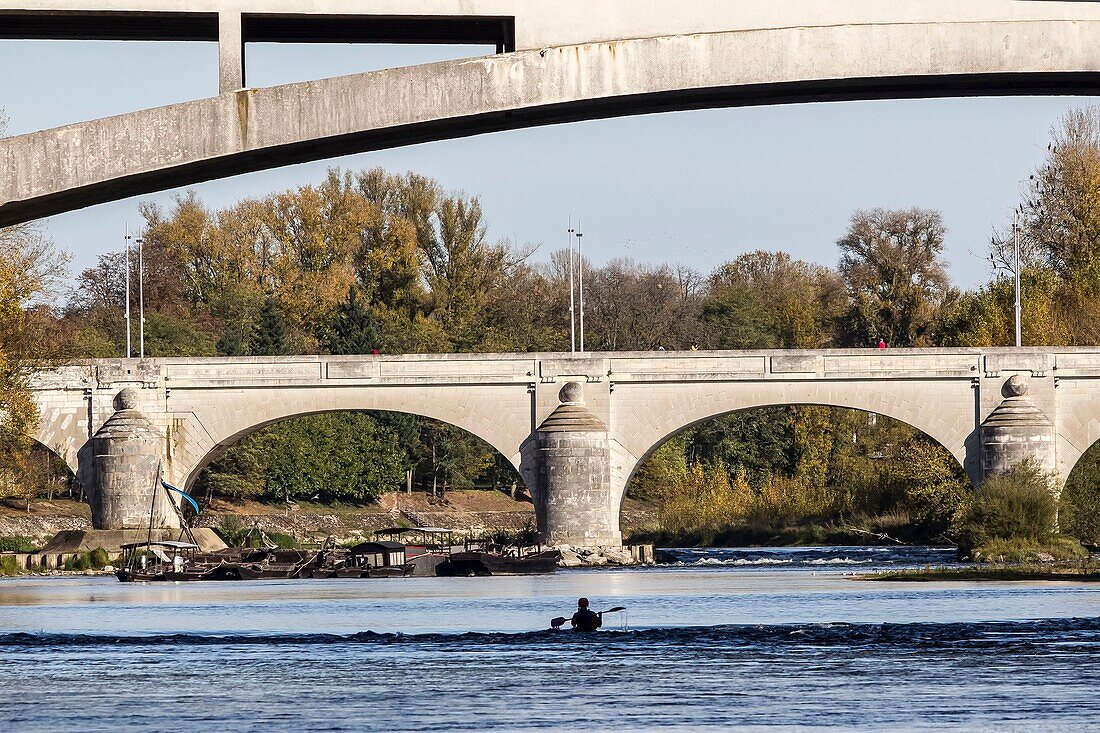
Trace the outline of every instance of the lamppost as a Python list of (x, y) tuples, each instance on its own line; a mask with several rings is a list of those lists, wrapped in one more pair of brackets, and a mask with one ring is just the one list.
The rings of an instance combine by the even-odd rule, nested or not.
[(126, 358), (132, 357), (131, 334), (131, 313), (130, 304), (131, 300), (130, 289), (130, 241), (132, 237), (129, 233), (127, 228), (124, 236), (125, 244), (125, 311), (126, 341)]
[[(1019, 228), (1020, 207), (1013, 210), (1012, 234), (1013, 240), (1014, 261), (1011, 267), (1014, 278), (1014, 310), (1015, 332), (1015, 346), (1018, 348), (1022, 346), (1022, 309), (1021, 286), (1021, 250)], [(1007, 258), (1003, 253), (1004, 242), (994, 235), (990, 243), (991, 249), (989, 257), (994, 270), (1001, 266), (1008, 267)]]
[(1021, 274), (1020, 251), (1019, 228), (1019, 208), (1014, 211), (1013, 227), (1015, 266), (1014, 270), (1015, 288), (1015, 344), (1018, 349), (1022, 344), (1022, 314), (1021, 291)]
[(582, 222), (578, 221), (578, 226), (576, 234), (579, 265), (579, 332), (580, 353), (584, 353), (585, 349), (584, 332), (584, 296), (583, 287), (584, 265), (582, 242), (583, 233), (580, 231)]
[(568, 275), (570, 292), (569, 297), (570, 332), (571, 346), (571, 353), (576, 353), (575, 318), (574, 289), (574, 269), (573, 246), (573, 238), (574, 230), (572, 227), (570, 216), (569, 225), (567, 230), (568, 244)]
[(145, 354), (144, 343), (144, 327), (145, 323), (144, 312), (143, 282), (144, 278), (143, 252), (143, 238), (137, 238), (138, 250), (139, 302), (139, 350), (140, 358), (144, 359)]

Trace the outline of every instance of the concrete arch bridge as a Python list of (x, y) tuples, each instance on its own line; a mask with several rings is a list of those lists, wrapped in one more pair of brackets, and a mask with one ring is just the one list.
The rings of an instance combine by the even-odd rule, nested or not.
[[(619, 508), (631, 474), (663, 441), (698, 422), (733, 411), (773, 405), (811, 404), (853, 408), (891, 417), (919, 429), (949, 449), (974, 483), (1029, 456), (1064, 481), (1081, 455), (1100, 435), (1100, 349), (935, 349), (418, 355), (342, 357), (322, 356), (95, 360), (70, 364), (36, 374), (33, 387), (42, 413), (37, 440), (63, 457), (89, 492), (97, 529), (149, 526), (151, 477), (159, 471), (174, 485), (189, 486), (220, 450), (261, 427), (297, 416), (336, 410), (395, 410), (437, 419), (467, 430), (488, 442), (512, 462), (535, 498), (539, 529), (545, 542), (585, 545), (620, 545)], [(168, 527), (177, 520), (170, 507), (159, 507), (157, 521)]]
[[(1096, 94), (1100, 88), (1100, 3), (1029, 0), (603, 0), (373, 0), (368, 11), (354, 0), (191, 0), (184, 6), (176, 0), (0, 0), (0, 38), (163, 40), (205, 40), (219, 43), (219, 96), (0, 139), (0, 227), (91, 205), (227, 176), (346, 154), (531, 126), (661, 111), (810, 101), (1003, 94)], [(244, 53), (248, 41), (474, 43), (495, 45), (497, 55), (257, 89), (246, 88)]]

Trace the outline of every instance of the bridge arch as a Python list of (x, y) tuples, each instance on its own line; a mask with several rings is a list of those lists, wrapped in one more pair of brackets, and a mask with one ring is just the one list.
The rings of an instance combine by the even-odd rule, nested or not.
[(952, 22), (876, 22), (770, 28), (648, 37), (526, 50), (481, 58), (394, 69), (263, 89), (251, 89), (0, 140), (0, 227), (109, 201), (218, 178), (340, 155), (532, 126), (674, 110), (816, 101), (1005, 94), (1096, 94), (1100, 86), (1100, 22), (1088, 14), (1080, 19), (1016, 19)]
[(460, 429), (479, 438), (501, 454), (514, 466), (530, 489), (529, 472), (521, 470), (520, 442), (529, 434), (529, 404), (518, 404), (513, 410), (501, 409), (501, 398), (480, 401), (476, 395), (480, 388), (472, 386), (466, 395), (458, 396), (452, 391), (443, 396), (438, 388), (383, 388), (266, 390), (262, 400), (256, 400), (247, 389), (219, 395), (212, 409), (199, 409), (172, 423), (176, 426), (169, 434), (170, 454), (167, 472), (184, 486), (190, 487), (201, 472), (222, 452), (248, 435), (271, 425), (295, 418), (334, 412), (395, 412), (433, 419)]
[(646, 460), (664, 443), (689, 429), (714, 418), (755, 409), (771, 407), (815, 406), (852, 409), (893, 419), (919, 431), (946, 449), (965, 472), (973, 485), (979, 484), (978, 437), (972, 419), (974, 398), (966, 382), (952, 394), (940, 393), (936, 402), (958, 402), (964, 409), (939, 409), (940, 405), (928, 405), (928, 392), (919, 381), (901, 383), (888, 391), (848, 382), (805, 381), (785, 384), (753, 383), (733, 383), (719, 387), (702, 388), (679, 385), (666, 386), (668, 397), (650, 401), (648, 420), (623, 443), (625, 458), (620, 465), (620, 480), (614, 482), (613, 506), (620, 508), (629, 482)]

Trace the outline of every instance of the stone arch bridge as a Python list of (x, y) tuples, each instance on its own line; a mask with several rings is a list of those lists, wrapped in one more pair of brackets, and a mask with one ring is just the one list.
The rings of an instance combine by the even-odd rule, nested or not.
[[(0, 140), (0, 227), (90, 205), (227, 176), (339, 155), (530, 126), (672, 110), (832, 100), (1010, 94), (1096, 94), (1100, 86), (1100, 4), (1091, 1), (1011, 0), (503, 0), (188, 0), (0, 0), (0, 39), (98, 39), (218, 42), (220, 95)], [(368, 42), (467, 43), (496, 46), (496, 55), (257, 89), (246, 88), (244, 55), (247, 42)]]
[[(1064, 481), (1083, 452), (1100, 437), (1100, 349), (999, 348), (782, 351), (585, 353), (126, 359), (83, 361), (39, 372), (32, 381), (42, 415), (37, 440), (63, 457), (89, 491), (97, 527), (149, 526), (151, 471), (159, 469), (169, 482), (188, 487), (220, 450), (263, 426), (301, 415), (336, 410), (392, 410), (434, 418), (467, 430), (488, 442), (514, 464), (535, 498), (539, 528), (545, 541), (585, 545), (620, 545), (619, 509), (630, 475), (662, 442), (698, 422), (730, 412), (766, 406), (808, 404), (853, 408), (894, 418), (922, 431), (951, 451), (974, 483), (1029, 456)], [(171, 526), (175, 518), (166, 510), (159, 521)]]

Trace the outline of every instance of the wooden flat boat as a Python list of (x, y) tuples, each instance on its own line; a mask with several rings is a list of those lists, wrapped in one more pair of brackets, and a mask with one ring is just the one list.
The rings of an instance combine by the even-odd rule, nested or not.
[(122, 582), (182, 582), (207, 579), (206, 576), (212, 568), (204, 563), (195, 563), (194, 558), (199, 548), (196, 544), (176, 541), (148, 541), (121, 545), (122, 559), (115, 576)]
[(558, 550), (549, 550), (526, 555), (509, 556), (502, 553), (485, 550), (473, 550), (452, 553), (447, 561), (437, 567), (437, 574), (441, 576), (462, 577), (509, 575), (549, 574), (556, 572), (561, 555)]

